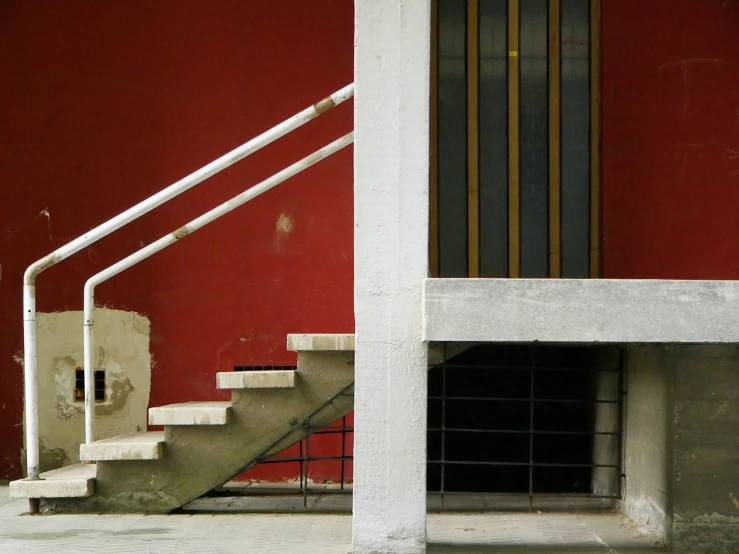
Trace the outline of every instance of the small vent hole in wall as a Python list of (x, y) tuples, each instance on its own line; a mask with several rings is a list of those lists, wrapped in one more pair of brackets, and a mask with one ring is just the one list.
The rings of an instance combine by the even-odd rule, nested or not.
[(234, 371), (296, 371), (298, 367), (294, 365), (274, 366), (272, 365), (268, 366), (234, 366)]
[[(105, 397), (106, 382), (105, 375), (105, 370), (95, 370), (94, 374), (95, 388), (95, 402), (105, 402)], [(76, 402), (84, 402), (85, 377), (83, 368), (75, 368), (75, 388), (74, 393)]]

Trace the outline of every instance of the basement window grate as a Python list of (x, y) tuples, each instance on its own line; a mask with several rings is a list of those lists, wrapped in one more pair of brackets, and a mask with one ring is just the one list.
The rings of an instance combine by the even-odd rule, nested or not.
[(234, 366), (234, 371), (297, 371), (297, 365), (245, 365), (243, 366)]
[(479, 345), (440, 364), (430, 367), (429, 378), (427, 490), (440, 495), (444, 510), (444, 496), (456, 494), (487, 494), (509, 499), (515, 495), (528, 497), (529, 508), (534, 509), (535, 497), (583, 497), (613, 501), (621, 497), (622, 462), (621, 457), (623, 378), (623, 359), (619, 352), (579, 346), (527, 345)]
[[(96, 402), (104, 402), (105, 400), (106, 385), (105, 370), (95, 370), (94, 375), (95, 386), (94, 386)], [(79, 367), (75, 369), (75, 388), (74, 393), (76, 402), (84, 402), (85, 388), (85, 379), (84, 370)]]

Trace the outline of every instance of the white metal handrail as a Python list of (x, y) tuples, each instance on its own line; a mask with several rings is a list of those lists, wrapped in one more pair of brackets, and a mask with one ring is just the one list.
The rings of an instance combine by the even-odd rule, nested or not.
[(253, 139), (217, 159), (191, 174), (109, 220), (30, 265), (25, 272), (23, 288), (25, 423), (27, 474), (29, 479), (39, 479), (39, 454), (37, 344), (36, 279), (40, 273), (94, 243), (200, 183), (352, 97), (354, 93), (354, 85), (350, 84)]
[(85, 439), (87, 444), (94, 442), (95, 399), (94, 388), (94, 295), (95, 287), (173, 244), (233, 210), (352, 143), (354, 138), (353, 131), (272, 176), (165, 236), (133, 253), (90, 278), (86, 283), (84, 289), (84, 361), (85, 383)]

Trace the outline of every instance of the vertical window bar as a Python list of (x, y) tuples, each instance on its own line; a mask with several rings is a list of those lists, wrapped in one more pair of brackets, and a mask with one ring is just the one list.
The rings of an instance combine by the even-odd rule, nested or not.
[(446, 410), (447, 388), (447, 372), (446, 361), (442, 365), (442, 393), (441, 416), (441, 469), (440, 482), (441, 504), (443, 510), (444, 504), (445, 480), (445, 470), (446, 466), (445, 462), (446, 458), (445, 452), (446, 448)]
[(549, 259), (550, 277), (557, 278), (561, 275), (560, 205), (561, 192), (560, 130), (561, 115), (560, 106), (560, 97), (561, 93), (560, 80), (560, 0), (549, 0), (549, 56), (548, 61), (549, 85), (549, 236), (550, 240)]
[(431, 277), (439, 277), (439, 224), (438, 191), (438, 72), (438, 0), (431, 0), (431, 28), (430, 39), (431, 61), (430, 118), (430, 150), (429, 154), (430, 166), (430, 198), (429, 207), (430, 211), (429, 224), (429, 264)]
[(479, 277), (479, 126), (479, 0), (468, 0), (467, 11), (467, 135), (467, 191), (468, 195), (467, 202), (468, 213), (467, 217), (468, 227), (468, 277)]
[(601, 74), (600, 11), (600, 0), (590, 0), (590, 39), (591, 49), (590, 53), (591, 113), (591, 153), (590, 157), (591, 207), (590, 249), (590, 277), (595, 278), (600, 277), (600, 96)]
[(536, 368), (536, 344), (531, 347), (531, 361), (529, 411), (529, 500), (529, 509), (533, 511), (534, 481), (534, 436), (535, 424), (534, 420), (535, 416), (535, 402), (534, 402), (536, 386), (535, 382)]
[(509, 0), (508, 11), (508, 47), (509, 53), (508, 76), (509, 146), (508, 150), (509, 160), (509, 274), (511, 278), (520, 277), (520, 153), (519, 134), (520, 112), (519, 85), (520, 81), (519, 66), (519, 0)]

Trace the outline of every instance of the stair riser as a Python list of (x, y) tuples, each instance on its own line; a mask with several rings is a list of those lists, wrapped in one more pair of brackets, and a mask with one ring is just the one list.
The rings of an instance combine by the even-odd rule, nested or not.
[(93, 495), (95, 491), (95, 479), (91, 479), (86, 480), (54, 481), (55, 482), (40, 481), (14, 482), (16, 485), (10, 487), (10, 499), (37, 498), (45, 499), (68, 498), (76, 498), (89, 497)]
[(151, 408), (149, 411), (149, 425), (162, 426), (217, 426), (226, 425), (229, 423), (231, 411), (230, 408), (223, 409), (219, 408), (209, 409), (194, 408), (190, 409), (182, 407), (175, 409), (170, 409), (166, 408)]
[(161, 443), (152, 445), (124, 447), (125, 446), (105, 446), (103, 445), (90, 447), (87, 445), (80, 445), (80, 457), (82, 461), (112, 461), (127, 460), (131, 461), (140, 460), (156, 460), (164, 457), (164, 444)]
[(217, 388), (237, 390), (242, 389), (282, 389), (295, 387), (296, 379), (296, 371), (257, 371), (253, 372), (239, 372), (217, 373)]

